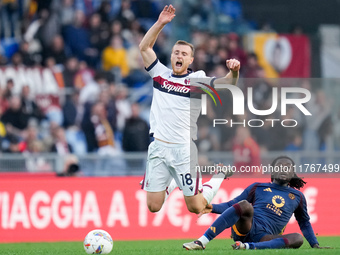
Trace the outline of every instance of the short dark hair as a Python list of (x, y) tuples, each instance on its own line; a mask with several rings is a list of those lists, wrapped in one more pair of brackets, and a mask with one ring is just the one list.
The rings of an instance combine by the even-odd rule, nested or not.
[(194, 55), (195, 49), (193, 45), (193, 44), (187, 42), (183, 40), (178, 40), (174, 45), (174, 46), (177, 45), (186, 45), (190, 47), (192, 51), (192, 58)]
[[(300, 188), (303, 188), (306, 183), (303, 179), (297, 176), (295, 172), (294, 175), (290, 181), (289, 181), (288, 185), (293, 188), (300, 190)], [(294, 165), (295, 167), (295, 163), (292, 158), (291, 158), (287, 156), (280, 156), (276, 158), (275, 158), (271, 164), (272, 167), (274, 168), (277, 162), (282, 159), (286, 159), (290, 161), (291, 161), (293, 167)], [(272, 182), (274, 179), (272, 174), (271, 179)]]

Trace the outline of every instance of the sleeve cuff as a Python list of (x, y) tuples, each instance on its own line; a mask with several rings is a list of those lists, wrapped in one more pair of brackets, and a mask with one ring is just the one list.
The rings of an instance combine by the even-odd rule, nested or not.
[(212, 211), (210, 212), (214, 213), (217, 213), (215, 209), (216, 209), (216, 204), (212, 204), (213, 208), (212, 206)]
[(212, 78), (212, 80), (210, 82), (210, 86), (214, 88), (214, 82), (216, 79), (216, 77)]
[(148, 72), (157, 64), (158, 60), (157, 58), (149, 67), (145, 67), (145, 70)]
[(213, 208), (212, 209), (212, 213), (221, 214), (229, 207), (221, 204), (212, 204)]

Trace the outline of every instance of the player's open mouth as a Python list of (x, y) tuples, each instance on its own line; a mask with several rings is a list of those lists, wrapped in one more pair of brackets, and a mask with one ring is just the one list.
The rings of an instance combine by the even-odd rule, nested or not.
[(176, 67), (181, 67), (182, 65), (182, 63), (177, 61), (176, 63)]

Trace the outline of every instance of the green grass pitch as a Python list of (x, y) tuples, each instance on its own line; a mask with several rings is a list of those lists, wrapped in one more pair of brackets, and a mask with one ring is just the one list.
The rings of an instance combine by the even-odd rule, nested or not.
[[(188, 254), (195, 255), (200, 254), (204, 255), (221, 254), (225, 255), (239, 253), (255, 254), (268, 254), (268, 250), (246, 251), (233, 251), (230, 245), (234, 242), (230, 239), (218, 239), (210, 243), (204, 251), (187, 251), (181, 247), (183, 243), (192, 240), (178, 240), (156, 241), (118, 241), (114, 242), (114, 246), (111, 255), (128, 255), (132, 254), (149, 255), (153, 254), (158, 255), (180, 254), (183, 255)], [(83, 248), (83, 242), (56, 242), (54, 243), (20, 243), (0, 244), (0, 254), (13, 255), (61, 255), (82, 255), (86, 254)], [(273, 255), (289, 254), (300, 255), (305, 255), (308, 251), (308, 255), (319, 254), (340, 254), (340, 236), (336, 237), (317, 237), (321, 246), (329, 246), (333, 249), (311, 249), (306, 240), (301, 248), (296, 250), (291, 249), (283, 250), (272, 250), (269, 252)]]

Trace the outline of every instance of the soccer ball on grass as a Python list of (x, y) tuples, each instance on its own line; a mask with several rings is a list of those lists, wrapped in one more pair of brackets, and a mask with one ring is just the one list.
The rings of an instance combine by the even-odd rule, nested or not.
[(87, 254), (107, 254), (111, 252), (113, 245), (113, 241), (110, 235), (105, 231), (103, 230), (97, 229), (89, 232), (86, 236), (84, 242), (84, 248)]

